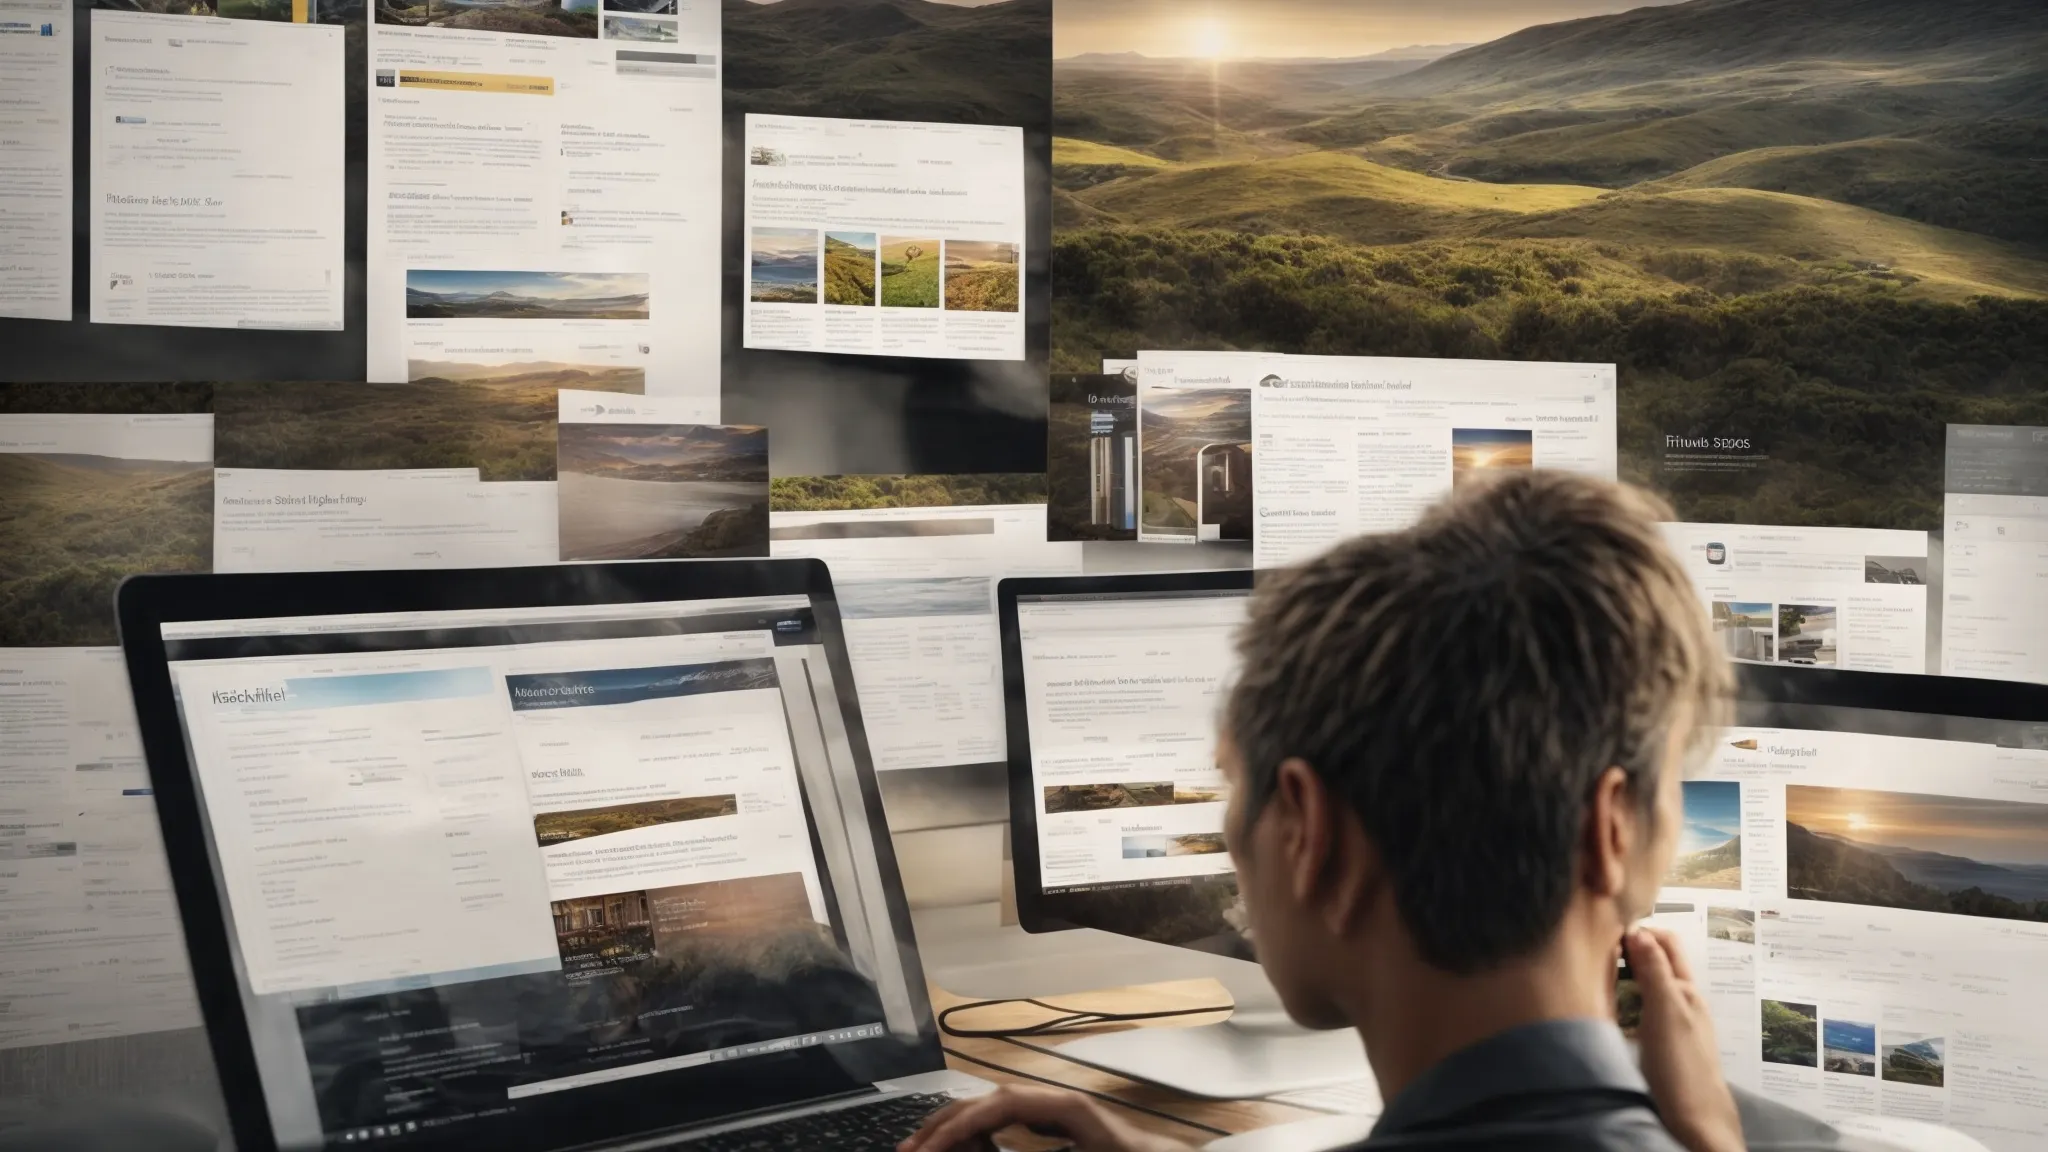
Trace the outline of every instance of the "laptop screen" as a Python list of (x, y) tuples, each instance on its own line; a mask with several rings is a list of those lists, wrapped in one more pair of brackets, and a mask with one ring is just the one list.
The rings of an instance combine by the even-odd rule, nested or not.
[(1234, 919), (1236, 879), (1224, 843), (1225, 782), (1214, 758), (1219, 709), (1235, 659), (1235, 634), (1245, 617), (1249, 584), (1235, 589), (1018, 595), (1015, 614), (1029, 737), (1039, 904), (1065, 923), (1250, 959), (1250, 951)]
[[(695, 1091), (698, 1117), (851, 1087), (859, 1077), (825, 1057), (882, 1036), (915, 1040), (924, 1009), (889, 904), (845, 713), (851, 689), (835, 684), (808, 597), (171, 623), (161, 630), (267, 1109), (281, 1148), (449, 1146), (629, 1097), (652, 1118)], [(724, 1094), (735, 1062), (749, 1062), (746, 1093)]]

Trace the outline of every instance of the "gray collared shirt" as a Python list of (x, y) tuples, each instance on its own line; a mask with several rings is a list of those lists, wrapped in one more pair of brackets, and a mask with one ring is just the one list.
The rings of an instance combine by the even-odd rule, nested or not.
[(1545, 1022), (1519, 1027), (1467, 1047), (1433, 1066), (1392, 1100), (1362, 1148), (1366, 1152), (1401, 1149), (1498, 1149), (1504, 1152), (1583, 1150), (1590, 1152), (1684, 1152), (1658, 1119), (1646, 1084), (1621, 1033), (1612, 1022), (1586, 1019)]

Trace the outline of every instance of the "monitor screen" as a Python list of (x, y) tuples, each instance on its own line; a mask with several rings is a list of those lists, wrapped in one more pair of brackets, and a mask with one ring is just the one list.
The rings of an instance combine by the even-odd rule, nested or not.
[(534, 1132), (606, 1134), (616, 1131), (847, 1090), (867, 1083), (840, 1057), (879, 1037), (916, 1038), (925, 1003), (876, 858), (878, 839), (849, 732), (850, 687), (836, 684), (810, 598), (794, 597), (166, 623), (165, 651), (267, 1112), (281, 1148), (525, 1145)]
[(1218, 710), (1233, 665), (1235, 633), (1245, 616), (1249, 576), (1235, 589), (1018, 595), (1016, 624), (1029, 748), (1034, 851), (1038, 882), (1030, 903), (1049, 920), (1250, 959), (1250, 949), (1240, 927), (1235, 876), (1224, 843), (1225, 782), (1214, 760)]

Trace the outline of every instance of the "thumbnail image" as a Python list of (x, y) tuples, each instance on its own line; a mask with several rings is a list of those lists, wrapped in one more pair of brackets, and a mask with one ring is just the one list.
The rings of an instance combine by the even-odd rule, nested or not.
[(780, 150), (766, 146), (754, 146), (749, 152), (749, 165), (754, 166), (766, 166), (777, 167), (786, 166), (788, 162), (787, 154)]
[(596, 39), (598, 32), (598, 0), (376, 0), (376, 23), (420, 27), (444, 27), (489, 32)]
[(1708, 937), (1739, 944), (1755, 944), (1755, 912), (1749, 909), (1724, 906), (1708, 906)]
[(824, 297), (827, 304), (870, 307), (877, 303), (876, 272), (878, 244), (874, 233), (827, 231), (824, 241)]
[(649, 286), (646, 274), (598, 274), (561, 272), (409, 270), (406, 279), (406, 315), (409, 320), (438, 319), (648, 320), (649, 316)]
[(1876, 1025), (1828, 1018), (1822, 1025), (1823, 1046), (1822, 1059), (1825, 1072), (1872, 1077), (1877, 1076)]
[(771, 529), (771, 541), (787, 541), (918, 539), (963, 536), (987, 536), (993, 532), (993, 521), (986, 518), (949, 518), (876, 520), (858, 519), (823, 521), (804, 524), (782, 524)]
[(640, 891), (552, 901), (552, 911), (563, 970), (571, 976), (590, 976), (617, 970), (625, 965), (647, 960), (653, 955), (654, 938), (648, 894)]
[[(778, 512), (813, 512), (892, 508), (939, 508), (1042, 504), (1046, 503), (1046, 476), (1042, 473), (965, 473), (953, 474), (782, 476), (773, 478), (771, 489), (772, 509)], [(876, 522), (858, 526), (853, 523), (788, 527), (777, 538), (848, 538), (893, 532)], [(906, 521), (925, 526), (912, 530), (911, 535), (945, 535), (959, 533), (961, 521), (949, 520), (941, 531), (939, 521)], [(807, 536), (802, 534), (827, 529), (844, 535)], [(989, 529), (974, 528), (976, 535)]]
[(1195, 539), (1251, 540), (1249, 447), (1251, 439), (1251, 391), (1237, 388), (1185, 388), (1152, 386), (1140, 393), (1141, 528), (1147, 534)]
[(1204, 788), (1176, 785), (1174, 793), (1174, 804), (1222, 803), (1228, 797), (1222, 788)]
[(563, 560), (608, 560), (764, 556), (768, 553), (768, 458), (766, 429), (740, 426), (591, 424), (569, 423), (560, 425), (558, 456), (561, 556)]
[(751, 276), (750, 299), (756, 303), (792, 304), (815, 304), (818, 298), (819, 275), (816, 232), (810, 230), (762, 227), (753, 229), (750, 258)]
[(2048, 805), (1894, 792), (1788, 785), (1785, 789), (1787, 893), (1794, 898), (2023, 921), (2048, 922)]
[(1452, 472), (1454, 489), (1461, 487), (1491, 470), (1512, 469), (1526, 470), (1533, 467), (1533, 431), (1526, 429), (1452, 429)]
[(1018, 312), (1021, 271), (1018, 246), (1013, 243), (948, 240), (944, 246), (945, 308), (957, 311)]
[(1181, 834), (1168, 837), (1168, 857), (1223, 854), (1227, 851), (1223, 832)]
[(292, 23), (294, 18), (292, 0), (215, 0), (214, 13), (222, 18)]
[(1925, 585), (1928, 567), (1927, 557), (1865, 557), (1865, 583), (1879, 584)]
[(1940, 1088), (1945, 1085), (1945, 1038), (1937, 1035), (1905, 1032), (1886, 1028), (1881, 1048), (1880, 1075), (1884, 1081)]
[(818, 940), (831, 941), (814, 908), (802, 874), (793, 872), (659, 888), (648, 891), (656, 953), (663, 960), (685, 969), (719, 958), (762, 979), (773, 979), (778, 973), (803, 962)]
[(1761, 1023), (1762, 1027), (1761, 1056), (1765, 1062), (1811, 1067), (1817, 1066), (1818, 1046), (1818, 1014), (1815, 1005), (1765, 999), (1761, 1003)]
[(1837, 663), (1837, 611), (1834, 606), (1793, 604), (1782, 604), (1778, 610), (1778, 662), (1798, 665), (1833, 666)]
[(1162, 835), (1144, 835), (1121, 837), (1121, 855), (1123, 859), (1166, 858), (1169, 854), (1169, 837)]
[(1047, 441), (1048, 539), (1064, 541), (1136, 538), (1136, 381), (1119, 374), (1054, 374), (1051, 383)]
[(210, 16), (223, 13), (217, 12), (215, 0), (94, 0), (92, 7), (105, 10), (127, 11), (176, 15), (197, 15)]
[(585, 809), (535, 814), (535, 826), (538, 845), (544, 847), (658, 825), (738, 815), (737, 795), (723, 794), (638, 802)]
[(1742, 886), (1741, 798), (1740, 784), (1732, 781), (1686, 781), (1682, 783), (1684, 812), (1678, 853), (1665, 881), (1669, 885), (1693, 888), (1740, 890)]
[(606, 14), (604, 18), (604, 35), (605, 39), (647, 42), (676, 42), (678, 38), (677, 25), (672, 21)]
[(852, 581), (836, 585), (842, 619), (862, 619), (953, 616), (991, 616), (991, 580), (986, 576), (867, 581)]
[(603, 0), (602, 7), (608, 11), (630, 12), (646, 15), (675, 16), (678, 12), (678, 0)]
[(429, 384), (458, 383), (489, 385), (498, 388), (530, 388), (544, 391), (547, 402), (554, 403), (555, 393), (561, 389), (640, 394), (645, 392), (646, 368), (635, 364), (571, 362), (523, 359), (499, 360), (493, 356), (483, 361), (416, 359), (408, 360), (408, 382)]
[(940, 308), (940, 258), (941, 244), (940, 240), (891, 237), (884, 236), (881, 241), (881, 304), (886, 307), (919, 308)]
[(1175, 803), (1175, 789), (1171, 782), (1128, 783), (1067, 785), (1049, 785), (1044, 788), (1045, 811), (1049, 814), (1083, 812), (1125, 808), (1170, 806)]
[(1714, 601), (1711, 606), (1712, 625), (1726, 655), (1735, 660), (1758, 662), (1774, 661), (1776, 616), (1772, 604), (1765, 602)]
[[(141, 428), (129, 428), (125, 417), (109, 416), (101, 454), (76, 451), (57, 453), (0, 451), (0, 599), (0, 647), (110, 645), (118, 643), (112, 606), (115, 587), (127, 574), (206, 571), (212, 563), (213, 467), (204, 442), (185, 443), (190, 437), (166, 436), (151, 444)], [(36, 385), (0, 385), (0, 405)], [(14, 417), (0, 414), (0, 438), (4, 438)], [(97, 388), (129, 390), (129, 385), (93, 385)], [(151, 403), (135, 411), (161, 410)]]
[(1106, 888), (1063, 896), (1063, 917), (1077, 926), (1106, 929), (1120, 935), (1178, 946), (1249, 961), (1254, 958), (1234, 872), (1176, 878), (1136, 887)]

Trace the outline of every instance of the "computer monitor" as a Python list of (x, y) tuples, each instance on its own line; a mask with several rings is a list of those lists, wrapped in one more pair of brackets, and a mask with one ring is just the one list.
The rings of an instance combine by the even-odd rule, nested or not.
[(589, 1144), (867, 1090), (878, 1082), (945, 1073), (869, 757), (830, 578), (818, 560), (594, 565), (486, 571), (151, 577), (128, 581), (118, 596), (123, 642), (199, 993), (239, 1148), (309, 1150), (345, 1147), (551, 1149)]
[[(1228, 1023), (1187, 1030), (1137, 1030), (1064, 1044), (1062, 1054), (1107, 1070), (1203, 1096), (1233, 1098), (1370, 1079), (1356, 1035), (1310, 1032), (1288, 1022), (1244, 935), (1234, 872), (1222, 840), (1226, 784), (1214, 760), (1217, 707), (1232, 670), (1235, 637), (1253, 581), (1250, 571), (1003, 580), (998, 587), (1011, 790), (1011, 845), (1019, 921), (1031, 933), (1093, 928), (1206, 955), (1201, 969), (1229, 987), (1237, 1004)], [(1133, 982), (1128, 965), (1116, 976), (1083, 962), (1097, 986)], [(1064, 990), (1072, 974), (1048, 972), (1038, 994)], [(1188, 975), (1188, 964), (1151, 966), (1147, 979)]]

